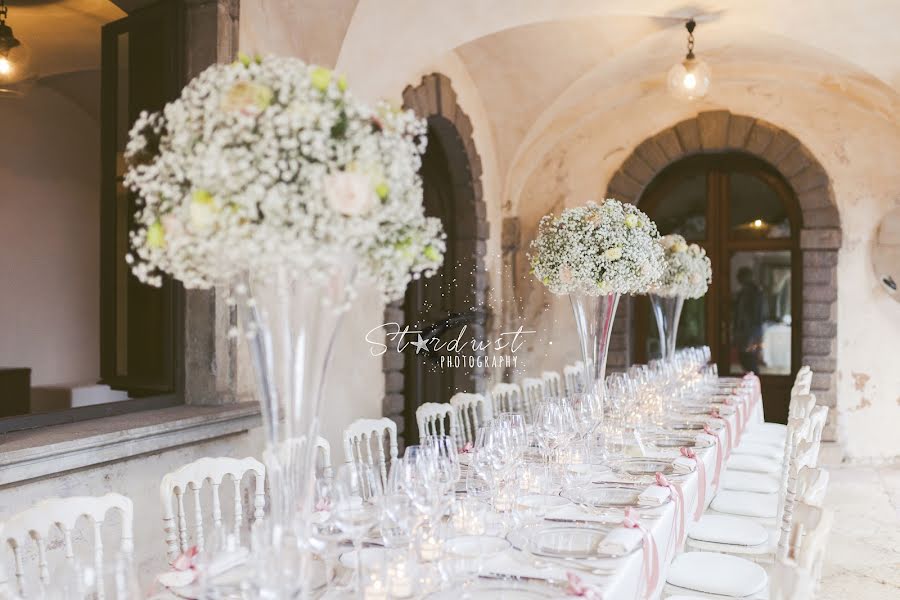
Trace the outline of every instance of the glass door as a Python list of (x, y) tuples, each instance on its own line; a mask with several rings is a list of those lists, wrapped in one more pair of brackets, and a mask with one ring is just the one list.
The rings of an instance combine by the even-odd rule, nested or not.
[[(712, 262), (713, 282), (705, 298), (686, 301), (678, 332), (678, 346), (709, 344), (721, 374), (738, 376), (751, 370), (761, 376), (767, 419), (782, 422), (786, 419), (790, 388), (799, 365), (800, 331), (793, 325), (800, 322), (799, 208), (791, 190), (779, 175), (763, 162), (745, 155), (726, 154), (691, 157), (675, 163), (660, 173), (643, 194), (640, 205), (657, 223), (661, 234), (677, 233), (705, 248)], [(635, 360), (643, 362), (658, 355), (658, 341), (648, 302), (641, 297), (636, 303), (635, 336)]]

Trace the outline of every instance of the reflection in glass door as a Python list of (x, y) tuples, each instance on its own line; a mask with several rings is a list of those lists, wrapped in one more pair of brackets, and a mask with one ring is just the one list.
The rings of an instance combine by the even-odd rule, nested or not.
[[(765, 163), (746, 154), (697, 155), (670, 165), (654, 179), (641, 197), (640, 206), (657, 222), (661, 234), (677, 233), (705, 248), (713, 264), (713, 282), (706, 297), (685, 302), (677, 338), (677, 346), (710, 345), (721, 374), (738, 375), (751, 371), (760, 374), (768, 420), (785, 421), (793, 373), (799, 368), (799, 330), (792, 325), (800, 322), (799, 208), (792, 192), (780, 175)], [(649, 305), (644, 297), (635, 302), (635, 361), (644, 362), (659, 355), (659, 346)]]

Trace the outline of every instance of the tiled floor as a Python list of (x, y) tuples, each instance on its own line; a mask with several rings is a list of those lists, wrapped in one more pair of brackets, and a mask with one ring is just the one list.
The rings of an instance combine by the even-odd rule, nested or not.
[(831, 477), (826, 504), (835, 510), (835, 521), (829, 542), (819, 596), (820, 600), (897, 600), (900, 596), (900, 465), (876, 467), (846, 466), (828, 466)]

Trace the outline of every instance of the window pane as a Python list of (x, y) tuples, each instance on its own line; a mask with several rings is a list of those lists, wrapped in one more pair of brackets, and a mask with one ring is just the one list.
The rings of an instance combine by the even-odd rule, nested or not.
[(732, 374), (739, 374), (749, 371), (765, 374), (785, 375), (791, 373), (791, 349), (792, 327), (791, 302), (791, 251), (743, 251), (732, 254), (730, 262), (730, 284), (732, 293), (730, 370)]
[(653, 216), (662, 235), (674, 233), (680, 234), (690, 241), (702, 240), (706, 238), (706, 213), (707, 209), (706, 184), (707, 177), (706, 172), (686, 177), (680, 181), (665, 195), (656, 208)]
[(790, 223), (783, 203), (775, 190), (764, 181), (755, 175), (739, 172), (729, 174), (729, 205), (731, 238), (738, 239), (790, 238), (791, 233)]

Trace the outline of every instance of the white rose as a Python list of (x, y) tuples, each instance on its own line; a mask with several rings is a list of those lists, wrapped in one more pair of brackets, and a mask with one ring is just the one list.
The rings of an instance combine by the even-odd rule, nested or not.
[(623, 253), (621, 247), (615, 247), (607, 249), (604, 253), (604, 257), (610, 260), (617, 260), (621, 258)]
[(681, 253), (686, 251), (688, 247), (686, 243), (680, 240), (674, 244), (673, 248), (674, 252)]
[(219, 209), (214, 199), (210, 193), (202, 189), (193, 191), (189, 211), (191, 227), (194, 231), (202, 232), (206, 231), (212, 227), (216, 220)]
[(325, 181), (326, 195), (329, 205), (338, 212), (347, 216), (357, 216), (367, 213), (377, 205), (378, 199), (369, 177), (361, 173), (347, 172), (341, 172), (328, 176)]

